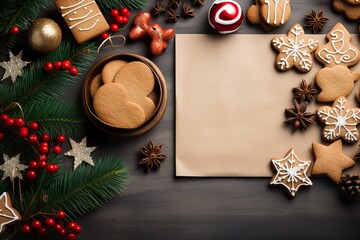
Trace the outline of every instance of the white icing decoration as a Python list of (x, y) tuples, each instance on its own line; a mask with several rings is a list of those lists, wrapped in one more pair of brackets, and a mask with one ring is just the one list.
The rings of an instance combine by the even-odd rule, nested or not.
[(272, 162), (277, 171), (276, 175), (270, 183), (270, 184), (275, 185), (281, 185), (285, 186), (292, 196), (294, 197), (300, 186), (304, 185), (305, 186), (312, 185), (312, 181), (308, 178), (307, 173), (308, 169), (311, 165), (311, 161), (304, 161), (299, 159), (295, 153), (293, 149), (283, 158), (278, 160), (271, 159)]
[(289, 3), (288, 1), (285, 1), (282, 15), (281, 24), (284, 24), (285, 18), (286, 9), (286, 5), (290, 4)]
[[(6, 215), (2, 213), (1, 214), (0, 212), (0, 216), (10, 220), (6, 220), (6, 221), (1, 223), (0, 226), (0, 232), (2, 231), (4, 226), (13, 222), (19, 220), (19, 218), (15, 213), (13, 209), (9, 207), (8, 200), (9, 202), (6, 192), (5, 192), (0, 196), (0, 200), (3, 200), (1, 199), (5, 198), (5, 202), (4, 207), (11, 212), (13, 216)], [(2, 212), (2, 208), (1, 211)]]
[(94, 10), (90, 10), (86, 15), (80, 17), (74, 18), (69, 18), (69, 21), (81, 20), (84, 19), (90, 15), (93, 11)]
[(63, 10), (69, 9), (77, 6), (83, 3), (85, 0), (81, 0), (81, 1), (75, 4), (67, 6), (60, 6), (60, 9)]
[[(345, 34), (343, 31), (339, 30), (336, 29), (330, 33), (331, 37), (331, 45), (334, 50), (334, 51), (330, 50), (326, 48), (321, 49), (318, 53), (318, 57), (328, 64), (332, 64), (331, 63), (332, 58), (336, 64), (345, 63), (349, 63), (357, 59), (358, 58), (358, 54), (356, 50), (354, 48), (350, 47), (348, 49), (344, 49), (345, 47), (345, 39), (344, 41)], [(355, 54), (353, 58), (351, 58), (350, 53), (351, 53)], [(325, 55), (323, 56), (324, 51)]]
[[(295, 39), (286, 36), (286, 40), (282, 37), (275, 38), (273, 41), (273, 45), (279, 49), (280, 49), (280, 53), (285, 53), (286, 57), (281, 59), (277, 64), (279, 64), (281, 69), (288, 69), (292, 67), (288, 61), (290, 57), (295, 62), (300, 60), (299, 64), (301, 68), (309, 71), (312, 65), (311, 57), (310, 53), (316, 49), (318, 45), (318, 41), (314, 39), (305, 39), (298, 36), (304, 33), (303, 29), (299, 26), (295, 25), (290, 30), (290, 32), (295, 35)], [(309, 48), (310, 52), (307, 52)]]
[(77, 11), (74, 11), (73, 14), (76, 15), (77, 13)]
[(88, 7), (84, 7), (84, 10), (88, 9), (86, 8)]
[(88, 5), (95, 4), (95, 1), (92, 1), (90, 2), (80, 6), (78, 6), (71, 10), (63, 14), (62, 13), (62, 17), (64, 17), (70, 13), (83, 7)]
[(100, 13), (98, 13), (90, 17), (88, 17), (88, 18), (78, 22), (75, 24), (69, 27), (71, 29), (78, 25), (83, 23), (96, 17), (102, 14)]
[[(321, 108), (317, 112), (319, 119), (325, 123), (325, 127), (323, 131), (324, 137), (329, 140), (335, 140), (340, 137), (341, 137), (350, 142), (356, 142), (358, 139), (358, 131), (356, 126), (360, 123), (360, 109), (357, 108), (353, 109), (347, 109), (345, 105), (347, 101), (345, 98), (340, 97), (335, 103), (334, 101), (335, 107), (333, 104), (332, 108), (328, 107)], [(345, 132), (341, 131), (344, 130)]]
[(100, 20), (98, 18), (90, 27), (86, 28), (79, 28), (79, 31), (86, 31), (90, 30), (95, 27)]
[[(271, 9), (271, 0), (265, 0), (264, 2), (267, 6), (267, 23), (270, 23)], [(274, 20), (273, 24), (277, 25), (277, 13), (279, 1), (282, 1), (280, 0), (272, 0), (274, 3)], [(288, 0), (284, 0), (283, 2), (283, 6), (281, 22), (279, 23), (284, 24), (285, 17), (286, 11), (286, 7), (289, 3)]]

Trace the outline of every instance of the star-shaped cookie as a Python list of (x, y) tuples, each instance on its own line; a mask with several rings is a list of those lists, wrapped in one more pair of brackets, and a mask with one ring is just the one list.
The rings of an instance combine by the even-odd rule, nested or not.
[(5, 230), (6, 225), (10, 224), (16, 221), (21, 220), (21, 217), (18, 211), (12, 207), (12, 206), (9, 194), (6, 192), (5, 192), (1, 194), (0, 199), (0, 233)]
[(313, 149), (316, 159), (311, 173), (315, 175), (324, 174), (328, 175), (330, 179), (337, 183), (339, 182), (342, 174), (343, 170), (353, 166), (357, 163), (356, 162), (344, 154), (342, 150), (342, 143), (340, 139), (327, 146), (317, 143), (312, 144)]

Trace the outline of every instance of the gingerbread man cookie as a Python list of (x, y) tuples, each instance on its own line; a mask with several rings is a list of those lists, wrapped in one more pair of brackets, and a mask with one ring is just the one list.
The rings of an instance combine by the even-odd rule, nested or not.
[(333, 0), (332, 5), (333, 3), (333, 8), (337, 11), (341, 13), (345, 13), (346, 17), (350, 20), (351, 20), (355, 21), (360, 19), (360, 1), (358, 0)]
[(263, 20), (269, 25), (275, 27), (282, 25), (287, 22), (290, 17), (291, 13), (290, 0), (260, 0), (261, 7), (260, 8), (260, 15)]
[(316, 59), (325, 65), (325, 67), (331, 67), (337, 65), (343, 65), (349, 67), (357, 64), (360, 60), (359, 48), (358, 50), (351, 42), (351, 34), (347, 30), (341, 23), (337, 23), (332, 29), (326, 36), (329, 41), (328, 43), (318, 48), (315, 53)]
[(253, 24), (258, 25), (260, 24), (262, 28), (266, 31), (269, 31), (273, 29), (273, 27), (268, 24), (263, 20), (261, 19), (260, 14), (260, 0), (255, 0), (254, 3), (249, 8), (247, 12), (247, 18), (249, 21), (249, 22)]
[(272, 39), (272, 45), (279, 53), (276, 59), (275, 64), (278, 70), (282, 71), (286, 71), (294, 67), (301, 72), (308, 72), (311, 70), (313, 63), (311, 55), (312, 52), (315, 51), (318, 46), (318, 41), (314, 38), (306, 36), (302, 27), (298, 24), (291, 27), (287, 35), (288, 36), (282, 36), (276, 37)]

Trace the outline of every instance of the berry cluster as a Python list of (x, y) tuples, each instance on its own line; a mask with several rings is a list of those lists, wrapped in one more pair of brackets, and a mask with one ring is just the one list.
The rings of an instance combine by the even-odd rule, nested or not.
[[(119, 25), (127, 24), (129, 20), (130, 14), (130, 12), (128, 8), (125, 7), (120, 10), (120, 11), (117, 9), (112, 9), (111, 12), (111, 16), (113, 17), (113, 21), (110, 26), (110, 31), (113, 32), (117, 32), (119, 29)], [(106, 32), (102, 34), (102, 37), (104, 40), (108, 38), (110, 33)]]
[[(30, 144), (31, 144), (36, 153), (36, 160), (31, 160), (29, 163), (29, 169), (27, 172), (27, 177), (29, 180), (33, 180), (37, 178), (37, 171), (41, 169), (46, 169), (47, 173), (55, 173), (58, 171), (58, 167), (56, 164), (46, 163), (49, 154), (53, 154), (58, 155), (62, 152), (61, 144), (65, 142), (66, 138), (65, 136), (61, 134), (56, 137), (56, 140), (52, 147), (50, 152), (50, 147), (49, 143), (51, 139), (49, 134), (45, 133), (39, 136), (35, 133), (39, 127), (37, 122), (33, 122), (26, 124), (23, 118), (11, 118), (6, 114), (1, 114), (0, 119), (4, 121), (5, 125), (8, 127), (15, 127), (20, 137), (26, 140)], [(5, 139), (5, 134), (0, 132), (0, 140)]]
[(71, 62), (69, 60), (68, 60), (61, 61), (56, 61), (55, 63), (49, 62), (45, 62), (44, 67), (43, 65), (43, 70), (46, 72), (50, 72), (54, 70), (54, 66), (57, 71), (65, 70), (68, 70), (70, 75), (73, 76), (77, 75), (78, 74), (78, 70), (76, 67), (72, 66)]
[(81, 231), (81, 227), (78, 223), (74, 221), (70, 222), (66, 220), (65, 221), (66, 215), (65, 211), (60, 210), (55, 214), (45, 214), (54, 217), (47, 217), (42, 220), (37, 219), (33, 219), (30, 224), (24, 224), (22, 227), (22, 232), (27, 235), (34, 232), (42, 236), (46, 235), (49, 230), (53, 229), (61, 236), (62, 236), (68, 240), (76, 240), (77, 236)]

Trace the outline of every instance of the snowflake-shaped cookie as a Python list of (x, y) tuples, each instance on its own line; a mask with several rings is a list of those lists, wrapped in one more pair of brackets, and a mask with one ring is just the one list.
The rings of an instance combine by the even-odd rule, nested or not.
[(311, 164), (311, 161), (300, 160), (295, 153), (294, 149), (290, 149), (284, 158), (280, 159), (271, 159), (272, 163), (275, 168), (277, 172), (275, 176), (272, 179), (270, 183), (272, 185), (281, 185), (285, 186), (292, 196), (295, 196), (300, 186), (305, 185), (303, 186), (312, 185), (312, 181), (307, 177), (307, 172)]
[(302, 72), (308, 72), (311, 70), (313, 63), (311, 55), (312, 52), (315, 51), (318, 46), (318, 41), (313, 38), (305, 36), (303, 28), (298, 24), (291, 27), (287, 35), (287, 36), (276, 37), (272, 39), (272, 45), (279, 53), (276, 59), (276, 67), (281, 71), (286, 71), (295, 66), (296, 69)]
[(319, 108), (317, 111), (317, 115), (320, 120), (325, 124), (322, 134), (325, 139), (330, 141), (334, 141), (341, 138), (350, 143), (354, 143), (358, 141), (358, 136), (359, 134), (356, 126), (360, 123), (360, 108), (354, 108), (350, 109), (350, 106), (347, 101), (346, 97), (338, 97), (333, 103), (332, 107), (327, 106)]

